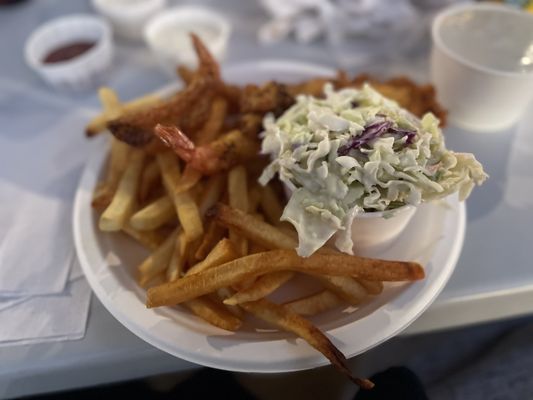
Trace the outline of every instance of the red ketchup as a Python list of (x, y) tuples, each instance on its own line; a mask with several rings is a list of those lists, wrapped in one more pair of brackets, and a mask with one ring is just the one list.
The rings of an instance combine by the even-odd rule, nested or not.
[(53, 50), (46, 55), (43, 60), (44, 64), (58, 63), (70, 60), (79, 56), (83, 54), (92, 48), (95, 44), (95, 42), (79, 41), (62, 46)]

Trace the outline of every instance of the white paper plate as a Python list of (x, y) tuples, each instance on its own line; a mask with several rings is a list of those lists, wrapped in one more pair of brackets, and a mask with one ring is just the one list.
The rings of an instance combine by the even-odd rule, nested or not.
[[(311, 368), (327, 364), (327, 360), (303, 341), (283, 332), (272, 330), (257, 321), (248, 321), (241, 332), (231, 333), (210, 326), (181, 308), (145, 309), (145, 291), (138, 287), (134, 279), (134, 269), (147, 254), (139, 245), (123, 235), (100, 233), (97, 228), (97, 216), (90, 206), (93, 189), (97, 183), (106, 155), (106, 142), (99, 138), (91, 147), (92, 155), (83, 175), (76, 195), (73, 217), (75, 244), (82, 268), (92, 288), (105, 307), (126, 327), (145, 341), (166, 352), (191, 362), (221, 369), (250, 372), (285, 372)], [(359, 354), (398, 334), (416, 319), (433, 301), (443, 288), (453, 271), (461, 250), (465, 232), (465, 206), (453, 197), (442, 202), (422, 205), (401, 237), (389, 250), (378, 255), (383, 258), (417, 260), (425, 266), (426, 279), (413, 284), (390, 284), (383, 293), (356, 310), (352, 308), (333, 310), (312, 319), (347, 357)], [(332, 75), (331, 70), (306, 64), (271, 61), (244, 64), (226, 69), (226, 80), (237, 83), (259, 82), (271, 79), (283, 81), (295, 81), (317, 76)], [(287, 297), (310, 288), (310, 282), (303, 280), (276, 296)]]

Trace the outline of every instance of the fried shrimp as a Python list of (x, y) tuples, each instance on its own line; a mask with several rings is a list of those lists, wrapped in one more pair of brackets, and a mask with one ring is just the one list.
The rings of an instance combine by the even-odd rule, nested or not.
[(180, 129), (175, 126), (166, 126), (159, 124), (154, 128), (154, 133), (183, 160), (193, 168), (205, 175), (210, 175), (230, 168), (235, 165), (253, 157), (257, 157), (259, 147), (257, 142), (247, 137), (240, 130), (234, 130), (222, 135), (216, 140), (208, 144), (200, 146), (196, 146)]
[[(186, 125), (197, 125), (204, 120), (210, 109), (212, 95), (221, 85), (220, 70), (218, 64), (201, 41), (195, 34), (191, 34), (192, 43), (199, 58), (199, 67), (197, 72), (193, 74), (190, 83), (184, 90), (179, 92), (172, 97), (153, 107), (133, 113), (126, 114), (114, 120), (108, 122), (107, 126), (114, 136), (132, 146), (139, 147), (147, 145), (153, 138), (153, 128), (158, 123)], [(210, 100), (202, 102), (200, 107), (198, 103), (203, 99)]]

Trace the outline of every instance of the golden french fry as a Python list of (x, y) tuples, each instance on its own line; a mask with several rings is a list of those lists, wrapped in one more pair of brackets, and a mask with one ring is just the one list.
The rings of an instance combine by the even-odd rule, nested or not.
[(206, 212), (219, 201), (222, 196), (224, 190), (225, 180), (225, 174), (217, 174), (209, 177), (199, 202), (199, 208), (201, 216), (205, 216)]
[(269, 295), (292, 278), (294, 274), (289, 271), (280, 271), (260, 276), (251, 286), (237, 292), (231, 297), (223, 301), (225, 305), (235, 305), (260, 299)]
[(132, 215), (130, 219), (130, 225), (136, 229), (142, 231), (155, 229), (171, 221), (176, 217), (176, 213), (174, 205), (169, 196), (165, 195), (164, 196), (154, 201)]
[(145, 284), (158, 274), (165, 272), (168, 267), (176, 242), (176, 238), (179, 232), (176, 230), (151, 254), (142, 262), (138, 268), (139, 278), (138, 280), (141, 286)]
[(314, 275), (318, 274), (346, 276), (357, 276), (367, 280), (388, 281), (412, 281), (424, 278), (424, 270), (417, 262), (407, 262), (372, 259), (342, 254), (328, 254), (316, 253), (306, 258), (299, 257), (294, 250), (274, 250), (267, 252), (255, 254), (239, 258), (216, 267), (208, 269), (196, 274), (186, 276), (178, 281), (151, 288), (147, 294), (147, 307), (154, 307), (177, 304), (202, 295), (213, 292), (222, 287), (231, 287), (244, 279), (273, 272), (288, 270), (297, 271)]
[(111, 202), (113, 195), (107, 183), (108, 182), (99, 182), (94, 190), (93, 197), (91, 202), (91, 206), (96, 209), (99, 210), (105, 209)]
[(202, 174), (198, 171), (186, 164), (184, 171), (179, 180), (175, 189), (175, 193), (180, 193), (185, 192), (193, 188), (202, 178)]
[(99, 221), (99, 228), (103, 231), (117, 231), (122, 229), (133, 211), (137, 201), (137, 193), (145, 155), (143, 151), (134, 149), (131, 153), (130, 159), (127, 167), (120, 181), (116, 191), (110, 204), (102, 214)]
[(166, 273), (166, 281), (170, 282), (174, 281), (179, 278), (183, 273), (185, 261), (184, 255), (186, 254), (187, 248), (188, 243), (185, 235), (183, 231), (180, 231), (177, 236), (172, 255), (167, 268)]
[[(100, 207), (107, 207), (111, 202), (121, 177), (126, 168), (128, 160), (130, 147), (126, 144), (118, 141), (112, 137), (110, 155), (105, 176), (105, 184), (98, 187), (93, 196), (93, 206), (97, 205)], [(105, 115), (110, 118), (114, 118), (120, 114), (121, 106), (120, 102), (115, 92), (109, 88), (104, 87), (99, 90), (99, 95)]]
[[(217, 290), (216, 294), (219, 300), (223, 302), (225, 300), (231, 297), (234, 293), (235, 292), (228, 288), (221, 288)], [(243, 310), (237, 305), (232, 305), (224, 304), (227, 309), (233, 314), (242, 319), (244, 316)]]
[(269, 185), (261, 187), (261, 191), (260, 202), (261, 208), (266, 216), (268, 222), (272, 224), (277, 225), (280, 223), (280, 219), (284, 208), (279, 198), (271, 186)]
[(150, 279), (143, 281), (141, 287), (145, 289), (146, 289), (150, 287), (157, 286), (165, 282), (166, 282), (165, 275), (164, 273), (160, 273)]
[(128, 223), (121, 229), (125, 233), (137, 241), (145, 247), (150, 250), (154, 250), (158, 248), (162, 244), (165, 239), (159, 232), (155, 231), (139, 231), (135, 229)]
[(263, 252), (268, 250), (254, 242), (251, 242), (249, 246), (249, 254), (254, 254)]
[(254, 242), (268, 249), (293, 249), (297, 247), (298, 243), (296, 239), (286, 234), (279, 229), (265, 222), (259, 220), (244, 212), (225, 205), (220, 202), (209, 211), (209, 215), (222, 225), (236, 232)]
[(348, 367), (346, 358), (321, 331), (307, 320), (292, 311), (286, 307), (270, 302), (266, 299), (262, 299), (254, 302), (244, 303), (241, 306), (248, 312), (259, 318), (284, 330), (294, 333), (306, 341), (313, 347), (322, 353), (335, 367), (338, 370), (359, 386), (365, 389), (371, 389), (374, 385), (371, 381), (353, 376)]
[[(247, 212), (248, 208), (247, 172), (244, 166), (240, 165), (232, 168), (228, 173), (228, 197), (230, 206), (241, 211)], [(231, 229), (230, 229), (229, 234), (230, 240), (232, 240), (241, 256), (248, 254), (248, 243), (246, 239)]]
[(369, 294), (373, 295), (377, 295), (381, 293), (382, 292), (384, 287), (383, 282), (375, 281), (370, 281), (358, 278), (359, 279), (356, 279), (365, 289), (368, 293)]
[[(225, 226), (233, 229), (253, 241), (266, 248), (273, 249), (290, 249), (297, 247), (297, 239), (284, 232), (279, 228), (257, 220), (254, 222), (252, 217), (235, 209), (219, 204), (213, 211), (215, 218)], [(320, 278), (323, 282), (328, 284), (328, 288), (351, 304), (354, 305), (360, 303), (366, 295), (365, 289), (356, 281), (349, 277), (341, 277), (329, 276), (322, 272)], [(318, 253), (335, 254), (341, 254), (333, 250), (324, 248)]]
[(203, 227), (198, 207), (189, 192), (176, 193), (174, 189), (178, 184), (181, 175), (177, 158), (171, 152), (157, 154), (156, 158), (160, 168), (164, 185), (169, 195), (173, 200), (180, 223), (187, 237), (188, 241), (193, 241), (200, 237), (203, 233)]
[(351, 305), (358, 305), (367, 297), (367, 293), (364, 287), (355, 279), (351, 277), (341, 276), (337, 276), (317, 275), (316, 277), (323, 283), (325, 287)]
[(257, 212), (257, 209), (260, 203), (262, 194), (261, 189), (258, 184), (253, 184), (250, 188), (248, 192), (248, 205), (247, 212), (261, 219), (264, 219), (263, 214)]
[(215, 302), (206, 297), (200, 297), (188, 301), (185, 305), (195, 314), (210, 324), (225, 330), (234, 331), (238, 330), (242, 324), (242, 321), (236, 316), (229, 311), (222, 305)]
[(238, 255), (233, 244), (230, 240), (226, 239), (222, 239), (211, 251), (204, 260), (191, 267), (187, 272), (185, 276), (193, 275), (211, 268), (225, 263), (235, 259)]
[(139, 191), (139, 201), (142, 203), (146, 201), (154, 187), (160, 182), (160, 171), (157, 163), (154, 159), (145, 167), (142, 174), (140, 186)]
[(111, 138), (111, 149), (108, 172), (106, 181), (111, 194), (114, 194), (115, 191), (123, 174), (127, 168), (128, 162), (132, 148), (125, 143), (121, 142), (114, 138)]
[[(145, 108), (159, 104), (162, 101), (160, 97), (152, 94), (148, 94), (138, 98), (125, 103), (121, 105), (121, 114), (127, 113)], [(89, 123), (86, 128), (86, 135), (90, 137), (95, 135), (106, 130), (108, 121), (117, 117), (111, 117), (104, 112), (94, 117)]]
[(202, 146), (207, 144), (215, 140), (221, 129), (225, 120), (228, 106), (226, 100), (221, 97), (216, 97), (213, 101), (208, 119), (202, 127), (196, 134), (196, 138), (195, 142), (198, 146)]
[(343, 301), (340, 297), (328, 290), (323, 290), (321, 292), (286, 303), (283, 305), (297, 314), (307, 316), (312, 316), (337, 307), (343, 304)]
[(206, 231), (198, 248), (195, 253), (195, 259), (198, 261), (203, 260), (207, 255), (224, 236), (225, 229), (216, 223), (216, 221), (210, 220), (207, 226)]

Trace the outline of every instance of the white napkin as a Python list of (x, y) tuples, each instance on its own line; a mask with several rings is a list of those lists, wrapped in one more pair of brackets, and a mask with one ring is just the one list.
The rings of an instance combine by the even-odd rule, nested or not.
[[(55, 101), (53, 96), (31, 91), (29, 87), (11, 85), (7, 82), (0, 81), (0, 126), (10, 126), (0, 132), (0, 298), (60, 293), (64, 290), (74, 253), (71, 226), (71, 213), (73, 197), (86, 156), (86, 147), (83, 129), (88, 117), (84, 110), (72, 111), (71, 104)], [(33, 110), (29, 119), (20, 115), (20, 109)]]
[(91, 297), (91, 290), (83, 276), (77, 260), (73, 260), (68, 282), (62, 293), (53, 295), (37, 296), (0, 301), (0, 347), (5, 346), (31, 344), (47, 342), (82, 339), (85, 333)]

